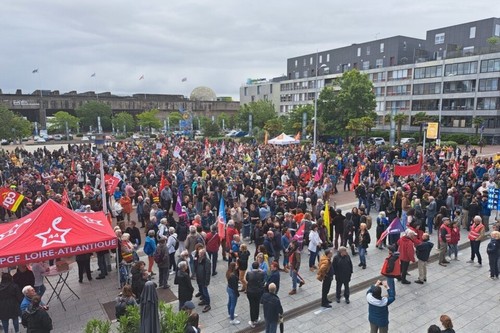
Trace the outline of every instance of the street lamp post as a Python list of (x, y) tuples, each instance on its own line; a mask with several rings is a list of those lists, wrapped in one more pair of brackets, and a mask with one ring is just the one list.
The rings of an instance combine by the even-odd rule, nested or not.
[(106, 187), (104, 174), (104, 170), (103, 151), (105, 142), (105, 138), (104, 134), (97, 134), (95, 140), (95, 144), (97, 149), (100, 167), (100, 182), (102, 201), (102, 208), (105, 215), (107, 215), (108, 211), (106, 195)]
[(317, 52), (316, 63), (315, 78), (314, 105), (314, 119), (313, 140), (313, 146), (314, 150), (316, 148), (317, 140), (317, 108), (318, 88), (318, 71), (322, 68), (328, 67), (325, 65), (327, 64), (322, 64), (319, 68), (318, 65), (319, 56)]

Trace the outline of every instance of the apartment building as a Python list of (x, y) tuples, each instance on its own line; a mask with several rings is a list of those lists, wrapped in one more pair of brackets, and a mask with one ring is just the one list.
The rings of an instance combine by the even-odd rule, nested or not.
[(412, 118), (416, 113), (421, 112), (438, 117), (443, 132), (475, 133), (476, 129), (472, 127), (474, 117), (481, 117), (483, 135), (500, 142), (500, 18), (491, 18), (427, 31), (425, 40), (402, 36), (396, 36), (341, 48), (287, 59), (287, 79), (279, 81), (279, 89), (273, 88), (272, 101), (276, 100), (275, 94), (279, 96), (279, 113), (289, 113), (295, 106), (313, 103), (315, 96), (324, 86), (335, 85), (335, 79), (341, 76), (343, 72), (354, 68), (368, 74), (373, 83), (376, 97), (377, 127), (381, 129), (389, 129), (390, 125), (385, 121), (388, 116), (403, 113), (408, 115), (409, 122), (402, 129), (407, 130), (416, 130)]

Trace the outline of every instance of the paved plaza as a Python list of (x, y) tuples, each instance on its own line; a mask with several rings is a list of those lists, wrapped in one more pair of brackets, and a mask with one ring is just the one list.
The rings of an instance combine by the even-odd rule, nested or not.
[[(429, 265), (428, 283), (421, 285), (403, 285), (396, 283), (397, 299), (390, 307), (390, 332), (425, 332), (429, 325), (439, 323), (439, 316), (444, 313), (448, 314), (453, 320), (457, 332), (500, 332), (500, 296), (499, 281), (489, 279), (486, 250), (487, 240), (480, 245), (484, 263), (482, 267), (466, 263), (470, 256), (467, 237), (467, 231), (462, 230), (460, 243), (464, 247), (459, 254), (459, 261), (454, 261), (446, 267), (440, 267), (435, 261)], [(375, 249), (375, 226), (370, 230), (372, 242), (368, 250), (367, 267), (364, 271), (358, 266), (359, 260), (357, 256), (353, 257), (354, 272), (351, 283), (352, 292), (349, 305), (343, 301), (339, 304), (333, 303), (333, 309), (320, 308), (321, 283), (316, 280), (316, 273), (308, 270), (308, 250), (303, 250), (302, 264), (300, 272), (306, 283), (294, 296), (287, 295), (291, 288), (291, 280), (288, 274), (281, 272), (281, 286), (278, 294), (281, 299), (285, 313), (285, 332), (369, 332), (367, 313), (368, 308), (365, 297), (367, 285), (378, 278), (383, 260), (387, 255), (387, 251)], [(113, 300), (119, 292), (116, 270), (113, 264), (113, 270), (106, 279), (96, 281), (97, 271), (97, 260), (93, 257), (92, 264), (94, 280), (78, 283), (76, 263), (74, 264), (67, 282), (79, 296), (79, 300), (64, 289), (62, 293), (67, 311), (63, 310), (60, 303), (54, 298), (50, 303), (50, 312), (54, 325), (54, 333), (63, 333), (83, 332), (83, 328), (90, 319), (108, 319), (102, 305)], [(207, 313), (201, 313), (202, 307), (198, 306), (196, 310), (200, 315), (201, 331), (206, 333), (225, 332), (263, 332), (262, 326), (252, 330), (249, 325), (249, 304), (245, 294), (241, 292), (236, 309), (241, 323), (237, 325), (230, 325), (228, 321), (226, 283), (224, 275), (228, 264), (222, 261), (219, 254), (218, 270), (219, 274), (212, 278), (209, 288), (212, 310)], [(348, 212), (356, 203), (353, 192), (341, 192), (333, 198), (339, 207)], [(417, 275), (416, 270), (411, 270), (409, 280), (413, 282)], [(174, 293), (178, 294), (171, 275), (169, 282)], [(498, 147), (487, 151), (492, 155), (497, 151)], [(436, 232), (430, 240), (436, 243)], [(376, 212), (372, 212), (371, 216), (375, 222)], [(146, 259), (141, 249), (140, 253), (142, 260)], [(335, 283), (332, 283), (331, 294), (335, 289)], [(46, 291), (45, 299), (50, 295), (50, 290)], [(250, 245), (249, 249), (253, 254), (254, 246)], [(437, 257), (437, 251), (433, 250), (432, 255)], [(292, 309), (294, 316), (288, 315)], [(177, 309), (177, 302), (172, 303)]]

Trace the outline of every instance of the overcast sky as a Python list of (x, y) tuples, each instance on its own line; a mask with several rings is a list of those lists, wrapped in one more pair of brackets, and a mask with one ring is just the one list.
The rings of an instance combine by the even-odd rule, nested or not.
[[(294, 0), (177, 0), (150, 0), (144, 1), (112, 0), (46, 0), (42, 1), (2, 0), (0, 8), (0, 88), (5, 93), (14, 93), (17, 88), (30, 93), (40, 87), (61, 92), (95, 90), (99, 92), (109, 91), (116, 94), (152, 93), (189, 95), (196, 86), (209, 86), (220, 96), (231, 96), (239, 100), (239, 87), (249, 78), (271, 78), (286, 73), (286, 59), (295, 56), (396, 35), (404, 35), (424, 39), (426, 30), (497, 16), (500, 7), (495, 0), (422, 0), (418, 1), (372, 0), (345, 1), (325, 0), (298, 1)], [(32, 74), (32, 70), (37, 68), (39, 74)], [(186, 76), (187, 82), (180, 82)]]

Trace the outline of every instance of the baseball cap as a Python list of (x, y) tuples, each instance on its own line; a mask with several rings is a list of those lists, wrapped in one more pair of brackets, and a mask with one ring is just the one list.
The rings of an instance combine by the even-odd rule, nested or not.
[(182, 309), (186, 310), (187, 309), (191, 310), (196, 308), (195, 307), (195, 306), (193, 302), (192, 301), (188, 301), (183, 304)]

